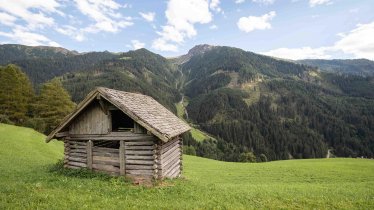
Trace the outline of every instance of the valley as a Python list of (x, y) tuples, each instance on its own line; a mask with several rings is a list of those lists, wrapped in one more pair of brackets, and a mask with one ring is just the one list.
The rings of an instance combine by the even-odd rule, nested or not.
[(329, 150), (331, 154), (340, 157), (374, 157), (374, 80), (371, 74), (373, 61), (354, 60), (336, 61), (327, 65), (327, 61), (287, 61), (257, 54), (236, 48), (220, 46), (200, 45), (194, 47), (185, 55), (173, 58), (166, 58), (144, 49), (120, 53), (100, 52), (80, 53), (58, 48), (45, 48), (11, 45), (1, 45), (0, 51), (4, 56), (0, 63), (4, 65), (11, 63), (18, 64), (31, 80), (36, 91), (40, 90), (40, 84), (53, 78), (61, 80), (65, 88), (70, 94), (74, 102), (79, 102), (89, 91), (98, 86), (102, 86), (132, 92), (137, 92), (151, 96), (195, 128), (184, 136), (184, 143), (189, 149), (186, 153), (208, 158), (227, 161), (247, 161), (243, 157), (249, 154), (254, 154), (258, 161), (310, 158), (324, 158)]

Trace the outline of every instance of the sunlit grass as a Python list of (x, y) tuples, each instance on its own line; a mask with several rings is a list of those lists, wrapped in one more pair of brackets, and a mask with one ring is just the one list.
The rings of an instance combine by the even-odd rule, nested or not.
[(44, 143), (45, 136), (30, 129), (0, 124), (0, 209), (374, 209), (374, 161), (365, 159), (322, 159), (277, 161), (265, 163), (233, 163), (223, 162), (185, 155), (183, 161), (185, 178), (160, 184), (153, 187), (146, 187), (134, 186), (122, 178), (114, 178), (86, 173), (59, 173), (49, 169), (63, 157), (62, 144), (58, 142)]

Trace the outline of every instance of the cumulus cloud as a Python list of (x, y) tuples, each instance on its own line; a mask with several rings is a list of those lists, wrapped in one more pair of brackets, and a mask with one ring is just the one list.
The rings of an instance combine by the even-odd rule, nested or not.
[(249, 32), (256, 30), (261, 30), (270, 29), (271, 27), (271, 25), (269, 21), (273, 19), (276, 15), (276, 11), (272, 11), (268, 13), (258, 17), (256, 16), (241, 17), (238, 21), (237, 24), (238, 28), (243, 31), (248, 33)]
[(133, 25), (133, 23), (129, 17), (124, 17), (118, 11), (122, 6), (114, 1), (112, 0), (101, 1), (99, 0), (75, 0), (76, 6), (80, 12), (90, 18), (94, 23), (84, 29), (85, 32), (96, 33), (101, 31), (114, 33), (119, 31), (121, 29)]
[[(52, 13), (57, 13), (61, 15), (64, 14), (57, 8), (61, 6), (56, 0), (46, 0), (42, 1), (30, 0), (18, 0), (16, 1), (0, 1), (0, 11), (6, 12), (5, 14), (11, 15), (18, 18), (27, 23), (27, 26), (30, 30), (38, 28), (43, 28), (47, 26), (51, 26), (54, 24), (54, 20), (52, 17), (48, 17), (47, 14)], [(9, 16), (7, 21), (8, 25), (16, 20), (9, 22)], [(3, 12), (3, 18), (6, 16)]]
[(143, 18), (147, 21), (149, 22), (153, 22), (155, 17), (155, 13), (153, 12), (143, 13), (141, 12), (139, 13), (142, 17)]
[(56, 27), (55, 30), (60, 33), (64, 35), (68, 36), (75, 40), (80, 42), (85, 40), (85, 38), (83, 33), (84, 32), (80, 30), (73, 26), (68, 25), (64, 25), (60, 27)]
[(17, 18), (11, 15), (10, 15), (7, 13), (0, 12), (0, 23), (4, 25), (10, 26), (14, 25), (14, 21), (15, 22)]
[[(194, 25), (198, 23), (203, 25), (212, 21), (212, 13), (209, 11), (212, 7), (207, 0), (169, 0), (165, 14), (168, 23), (164, 26), (162, 26), (162, 31), (157, 32), (160, 37), (154, 40), (152, 46), (155, 49), (162, 51), (177, 51), (179, 44), (183, 43), (186, 38), (191, 38), (197, 35), (197, 32)], [(220, 1), (216, 2), (212, 8), (217, 8)]]
[(220, 0), (211, 0), (210, 5), (209, 3), (209, 8), (214, 11), (218, 13), (222, 12), (224, 11), (220, 8), (219, 4), (220, 6)]
[(341, 38), (337, 41), (333, 47), (334, 50), (339, 50), (345, 53), (352, 54), (357, 58), (366, 58), (374, 60), (374, 41), (373, 37), (374, 33), (374, 22), (366, 24), (358, 24), (356, 28), (347, 33), (339, 34)]
[(262, 54), (274, 57), (296, 60), (305, 59), (326, 59), (331, 58), (331, 56), (326, 54), (326, 50), (328, 50), (328, 48), (323, 48), (325, 47), (319, 48), (303, 47), (301, 48), (280, 48), (260, 53)]
[(145, 46), (145, 43), (141, 42), (138, 40), (131, 40), (132, 47), (136, 50), (142, 48), (146, 47)]
[(214, 29), (218, 29), (218, 26), (214, 24), (210, 26), (209, 29), (216, 30)]
[(310, 7), (314, 7), (320, 5), (327, 5), (332, 4), (332, 1), (330, 0), (309, 0), (309, 3)]
[(61, 47), (58, 43), (51, 40), (43, 35), (40, 34), (27, 31), (27, 29), (22, 27), (16, 27), (11, 30), (13, 31), (9, 33), (7, 32), (1, 32), (0, 30), (0, 36), (3, 36), (9, 38), (15, 42), (21, 44), (33, 46), (48, 45), (48, 46)]
[(330, 46), (321, 47), (317, 48), (304, 47), (300, 48), (282, 48), (271, 50), (267, 52), (263, 52), (262, 54), (277, 57), (296, 60), (299, 59), (327, 59), (332, 57), (330, 54), (334, 52), (340, 52), (352, 55), (356, 58), (365, 58), (369, 59), (374, 60), (374, 39), (372, 38), (374, 33), (374, 22), (366, 24), (358, 24), (356, 28), (346, 33), (341, 33), (337, 35), (341, 38)]

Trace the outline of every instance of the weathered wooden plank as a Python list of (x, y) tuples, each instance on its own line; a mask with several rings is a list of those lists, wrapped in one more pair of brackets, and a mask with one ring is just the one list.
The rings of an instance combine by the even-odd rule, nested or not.
[(154, 146), (153, 145), (143, 146), (134, 145), (130, 146), (126, 146), (126, 150), (153, 150), (154, 148)]
[(119, 164), (119, 158), (118, 156), (114, 157), (102, 156), (98, 156), (94, 155), (93, 158), (93, 160), (100, 161), (107, 161), (118, 162)]
[(125, 155), (125, 148), (124, 141), (120, 141), (119, 155), (120, 167), (120, 175), (125, 175), (126, 170)]
[(104, 152), (97, 152), (93, 151), (93, 156), (97, 156), (108, 157), (119, 157), (119, 153)]
[(70, 144), (69, 143), (69, 148), (72, 149), (86, 149), (87, 146), (85, 144), (84, 146), (82, 145), (72, 144), (74, 145)]
[(70, 140), (66, 142), (70, 145), (74, 145), (74, 144), (78, 145), (85, 146), (87, 145), (87, 141), (72, 141)]
[(143, 150), (145, 151), (141, 150), (126, 150), (126, 154), (132, 155), (130, 154), (143, 155), (152, 155), (156, 152), (153, 150)]
[(170, 170), (176, 167), (177, 165), (179, 168), (180, 162), (180, 160), (178, 159), (176, 160), (175, 160), (171, 162), (167, 165), (163, 166), (163, 171), (166, 173)]
[(93, 171), (101, 173), (107, 174), (111, 176), (119, 176), (119, 172), (113, 172), (97, 169), (92, 169)]
[(68, 157), (67, 156), (66, 160), (77, 162), (86, 163), (87, 161), (87, 159), (86, 158), (78, 157), (70, 157), (72, 156)]
[(64, 153), (65, 156), (80, 157), (86, 157), (88, 156), (84, 153), (77, 153), (67, 152), (69, 153)]
[(154, 165), (131, 165), (127, 164), (126, 166), (126, 170), (154, 170), (156, 166)]
[(69, 159), (68, 164), (69, 165), (83, 167), (87, 167), (87, 164), (85, 163), (70, 161)]
[(118, 133), (123, 133), (123, 135), (115, 135), (112, 133), (100, 135), (77, 134), (70, 134), (70, 135), (66, 137), (66, 139), (71, 140), (91, 140), (95, 141), (100, 140), (109, 140), (118, 141), (122, 140), (129, 141), (151, 141), (155, 140), (155, 137), (145, 134), (137, 134), (130, 132), (120, 132)]
[(181, 174), (181, 170), (179, 169), (180, 170), (175, 170), (173, 174), (172, 172), (169, 176), (171, 178), (176, 178), (180, 176)]
[(170, 144), (174, 144), (173, 143), (178, 141), (179, 139), (180, 138), (177, 137), (173, 138), (174, 139), (168, 141), (168, 142), (162, 144), (162, 147), (166, 147), (170, 145)]
[(152, 161), (146, 160), (130, 160), (126, 159), (125, 162), (126, 164), (130, 164), (145, 165), (153, 165), (155, 163), (152, 159)]
[(148, 145), (152, 145), (155, 143), (152, 141), (135, 141), (129, 142), (131, 141), (125, 141), (125, 145), (126, 147), (129, 146), (136, 146), (136, 145), (140, 146), (144, 145), (144, 146)]
[(165, 172), (164, 176), (167, 177), (173, 178), (170, 176), (176, 172), (179, 172), (179, 164), (178, 166), (173, 168), (170, 170), (166, 172)]
[(59, 132), (55, 134), (56, 139), (57, 138), (61, 138), (69, 135), (69, 131), (65, 131), (63, 132)]
[(102, 147), (98, 147), (94, 146), (92, 150), (94, 151), (92, 152), (106, 152), (115, 153), (119, 153), (119, 149), (111, 148)]
[(96, 169), (104, 171), (113, 172), (118, 172), (119, 174), (120, 170), (119, 167), (116, 167), (111, 165), (97, 164), (93, 164), (92, 167), (94, 169)]
[(153, 177), (153, 170), (126, 170), (126, 174), (137, 175), (152, 175)]
[(166, 163), (173, 159), (179, 159), (178, 156), (179, 156), (181, 151), (179, 150), (175, 150), (175, 151), (167, 156), (162, 156), (161, 160), (161, 164), (165, 165)]
[(179, 141), (176, 141), (171, 144), (165, 147), (163, 146), (161, 150), (161, 152), (162, 154), (168, 151), (176, 146), (180, 147), (179, 146)]
[(169, 155), (173, 153), (177, 150), (179, 151), (180, 149), (179, 144), (175, 145), (174, 147), (172, 147), (167, 151), (163, 153), (162, 154), (163, 157), (167, 157)]
[(93, 160), (93, 164), (97, 164), (108, 165), (119, 167), (120, 167), (120, 163), (116, 161), (109, 161), (97, 160)]
[(92, 169), (93, 160), (92, 155), (93, 142), (90, 139), (87, 144), (87, 167), (90, 169)]
[(69, 153), (82, 153), (87, 154), (87, 153), (86, 149), (71, 149), (70, 148)]
[(155, 157), (155, 155), (149, 156), (131, 155), (127, 155), (127, 153), (125, 157), (127, 160), (153, 160)]

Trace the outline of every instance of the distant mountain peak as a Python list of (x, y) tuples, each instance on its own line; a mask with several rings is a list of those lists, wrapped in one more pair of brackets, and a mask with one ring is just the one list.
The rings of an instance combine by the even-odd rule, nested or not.
[(197, 45), (192, 48), (189, 50), (187, 55), (189, 55), (193, 56), (198, 54), (202, 54), (213, 49), (214, 48), (218, 46), (216, 46), (205, 44), (200, 44), (202, 45)]
[(182, 64), (188, 62), (191, 58), (192, 57), (196, 55), (200, 55), (205, 53), (219, 46), (210, 45), (206, 44), (199, 44), (201, 45), (197, 45), (190, 49), (187, 54), (180, 56), (177, 59), (177, 63)]

